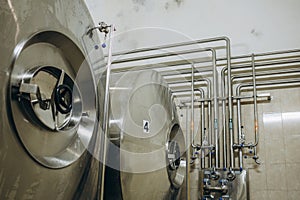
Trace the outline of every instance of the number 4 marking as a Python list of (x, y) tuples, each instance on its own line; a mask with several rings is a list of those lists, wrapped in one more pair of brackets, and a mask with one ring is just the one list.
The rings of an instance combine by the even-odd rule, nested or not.
[(149, 133), (150, 131), (150, 125), (149, 121), (145, 120), (143, 120), (143, 132), (145, 133)]

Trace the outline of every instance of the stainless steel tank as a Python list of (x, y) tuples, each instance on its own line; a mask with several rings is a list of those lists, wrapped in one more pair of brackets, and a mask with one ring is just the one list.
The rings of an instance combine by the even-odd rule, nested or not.
[[(99, 41), (95, 35), (86, 36), (88, 28), (93, 26), (93, 22), (84, 2), (80, 0), (43, 0), (39, 1), (29, 0), (22, 1), (16, 0), (0, 0), (0, 78), (1, 82), (0, 95), (0, 199), (94, 199), (97, 190), (99, 164), (87, 150), (92, 145), (92, 138), (96, 138), (98, 110), (95, 80), (92, 67), (88, 64), (92, 60), (89, 53)], [(99, 48), (96, 56), (101, 59), (103, 55)]]
[(105, 182), (105, 195), (106, 199), (122, 199), (126, 200), (137, 199), (177, 199), (185, 176), (185, 147), (183, 135), (179, 125), (175, 106), (168, 86), (158, 72), (150, 71), (131, 71), (126, 73), (114, 74), (111, 79), (111, 104), (109, 146)]

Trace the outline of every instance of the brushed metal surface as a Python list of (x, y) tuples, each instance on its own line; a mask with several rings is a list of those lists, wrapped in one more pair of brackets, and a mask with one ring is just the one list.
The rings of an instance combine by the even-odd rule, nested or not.
[[(92, 95), (96, 90), (93, 69), (89, 65), (83, 64), (90, 50), (94, 49), (93, 45), (84, 43), (83, 38), (88, 28), (94, 25), (84, 2), (79, 0), (48, 0), (38, 1), (28, 0), (24, 1), (9, 0), (0, 2), (0, 26), (5, 28), (0, 29), (0, 78), (2, 85), (0, 89), (0, 110), (1, 114), (0, 123), (0, 199), (92, 199), (96, 196), (97, 178), (99, 164), (86, 149), (91, 138), (96, 134), (97, 106), (97, 97)], [(32, 123), (31, 119), (25, 116), (18, 101), (13, 95), (18, 86), (20, 79), (27, 70), (40, 66), (54, 66), (63, 70), (79, 84), (79, 89), (90, 88), (81, 92), (84, 104), (83, 111), (87, 116), (80, 121), (82, 125), (71, 131), (63, 132), (58, 131), (52, 132), (39, 125)], [(98, 38), (94, 37), (94, 42), (99, 43)], [(102, 53), (99, 49), (98, 55), (101, 59)], [(81, 151), (70, 152), (77, 149)], [(78, 132), (82, 133), (79, 138)]]
[[(109, 151), (109, 163), (110, 172), (114, 170), (110, 175), (114, 174), (117, 178), (115, 183), (119, 185), (117, 189), (112, 189), (108, 184), (106, 187), (109, 194), (113, 194), (112, 190), (119, 191), (122, 195), (118, 197), (114, 196), (114, 199), (176, 199), (182, 185), (185, 174), (185, 164), (184, 157), (185, 147), (183, 135), (179, 125), (175, 106), (168, 86), (157, 72), (150, 70), (149, 71), (131, 72), (113, 75), (111, 85), (111, 104), (110, 137), (111, 141)], [(173, 166), (168, 166), (177, 160)], [(172, 148), (176, 142), (176, 149)], [(111, 198), (108, 194), (106, 198)]]
[[(218, 170), (216, 170), (216, 172), (217, 176), (212, 176), (211, 170), (201, 170), (199, 180), (200, 184), (200, 199), (217, 199), (221, 198), (225, 200), (248, 200), (250, 199), (249, 194), (249, 185), (248, 181), (249, 179), (248, 174), (246, 170), (241, 171), (237, 170), (234, 171), (235, 177), (232, 181), (228, 180), (228, 171)], [(224, 183), (222, 187), (222, 182)]]

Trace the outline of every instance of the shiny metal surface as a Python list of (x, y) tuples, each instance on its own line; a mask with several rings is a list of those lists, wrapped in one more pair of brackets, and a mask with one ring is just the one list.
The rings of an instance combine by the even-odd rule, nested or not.
[(228, 180), (228, 172), (222, 170), (218, 170), (214, 172), (208, 169), (200, 171), (200, 175), (199, 179), (200, 185), (201, 190), (200, 199), (204, 199), (208, 200), (213, 199), (236, 200), (249, 200), (250, 198), (248, 192), (248, 178), (249, 180), (248, 174), (246, 170), (240, 171), (234, 171), (235, 177), (233, 181)]
[[(21, 1), (9, 0), (0, 2), (0, 21), (1, 27), (7, 27), (0, 30), (0, 43), (1, 47), (0, 56), (0, 78), (2, 83), (0, 101), (1, 122), (0, 129), (0, 199), (67, 199), (94, 198), (98, 180), (94, 178), (98, 173), (99, 164), (86, 149), (91, 146), (91, 138), (95, 137), (97, 129), (97, 105), (96, 88), (93, 71), (86, 61), (89, 50), (95, 49), (93, 45), (84, 43), (82, 38), (86, 34), (87, 28), (93, 24), (89, 13), (84, 2), (77, 0)], [(72, 93), (72, 98), (65, 96), (60, 98), (67, 109), (60, 112), (58, 106), (63, 104), (49, 105), (53, 96), (54, 88), (66, 83), (69, 87), (76, 85)], [(98, 38), (94, 37), (94, 42), (98, 42)], [(99, 50), (98, 57), (103, 57)], [(54, 70), (60, 74), (52, 73)]]
[[(109, 152), (111, 152), (108, 161), (109, 167), (118, 171), (116, 176), (121, 189), (122, 196), (114, 199), (167, 199), (176, 198), (185, 176), (185, 164), (184, 157), (185, 147), (183, 135), (180, 128), (175, 107), (168, 86), (157, 72), (153, 71), (141, 71), (112, 75), (111, 84), (111, 104), (110, 137), (111, 140)], [(108, 185), (106, 190), (112, 189)], [(114, 163), (114, 159), (119, 160)], [(107, 193), (113, 193), (108, 191)]]
[[(243, 159), (251, 156), (257, 164), (260, 164), (255, 146), (258, 145), (258, 118), (257, 103), (269, 103), (270, 99), (269, 96), (258, 94), (256, 89), (278, 89), (284, 87), (294, 87), (298, 85), (298, 79), (293, 80), (292, 77), (299, 76), (298, 71), (299, 55), (293, 55), (300, 50), (280, 51), (244, 56), (240, 56), (233, 58), (230, 55), (230, 42), (228, 38), (224, 38), (227, 44), (226, 48), (227, 58), (216, 58), (218, 70), (218, 75), (221, 74), (221, 90), (222, 96), (216, 99), (208, 98), (197, 99), (196, 101), (201, 103), (201, 107), (208, 107), (199, 115), (204, 116), (205, 120), (200, 119), (201, 123), (201, 129), (205, 130), (207, 125), (209, 132), (209, 141), (215, 141), (216, 147), (211, 148), (208, 159), (205, 152), (202, 156), (209, 161), (208, 166), (213, 171), (218, 171), (213, 175), (215, 180), (217, 176), (228, 174), (222, 184), (229, 181), (234, 183), (230, 188), (226, 185), (221, 185), (217, 182), (212, 185), (207, 185), (202, 188), (205, 192), (210, 190), (216, 193), (226, 193), (238, 188), (233, 188), (235, 182), (243, 169), (253, 165), (248, 162), (243, 164)], [(155, 69), (162, 73), (167, 80), (168, 83), (172, 85), (171, 89), (175, 91), (185, 91), (190, 88), (191, 99), (194, 99), (194, 84), (198, 86), (202, 89), (204, 85), (198, 80), (204, 76), (212, 80), (212, 88), (219, 93), (219, 89), (214, 89), (219, 86), (213, 79), (214, 75), (211, 71), (211, 66), (196, 65), (197, 73), (190, 69), (190, 64), (210, 62), (211, 58), (197, 56), (187, 59), (179, 58), (175, 60), (174, 55), (184, 55), (201, 51), (201, 49), (189, 49), (158, 53), (159, 50), (188, 45), (194, 42), (188, 42), (138, 49), (132, 51), (115, 53), (116, 59), (113, 63), (119, 66), (126, 65), (123, 67), (116, 67), (115, 72), (135, 71), (149, 69)], [(179, 101), (187, 95), (175, 95), (181, 108), (185, 108), (187, 112), (185, 121), (183, 120), (186, 126), (186, 138), (190, 141), (189, 137), (191, 129), (193, 134), (194, 127), (193, 118), (194, 113), (193, 106), (193, 101), (186, 99)], [(245, 120), (248, 128), (244, 129), (241, 119), (248, 119), (247, 115), (242, 118), (241, 109), (245, 105), (252, 104), (254, 100), (254, 118), (253, 127), (249, 129), (249, 121)], [(218, 144), (219, 130), (219, 120), (214, 120), (216, 114), (211, 115), (209, 105), (214, 100), (212, 106), (216, 105), (216, 102), (222, 102), (222, 137), (220, 134), (221, 145)], [(253, 90), (253, 95), (241, 96), (240, 95), (232, 96), (234, 88), (239, 95), (241, 89)], [(189, 118), (189, 107), (184, 104), (186, 102), (192, 105), (192, 124)], [(187, 180), (186, 199), (190, 199), (190, 185)], [(231, 197), (224, 194), (221, 199), (239, 199), (244, 197)], [(189, 179), (190, 163), (187, 161), (187, 179)], [(214, 195), (206, 194), (204, 198), (211, 199), (215, 199)], [(251, 132), (253, 132), (255, 143), (248, 143), (249, 137), (253, 140)], [(203, 143), (206, 139), (202, 137), (199, 141), (203, 148)], [(232, 112), (236, 101), (237, 113)], [(220, 50), (219, 46), (212, 46), (213, 50)], [(239, 152), (239, 169), (237, 169), (238, 159), (237, 152)], [(240, 85), (236, 85), (236, 79), (240, 79)], [(174, 56), (168, 60), (154, 58), (165, 58)], [(204, 86), (204, 93), (208, 93), (209, 91)], [(267, 100), (261, 101), (261, 97), (267, 98)], [(249, 149), (249, 153), (245, 152), (244, 148)], [(266, 80), (271, 82), (262, 82), (259, 80)], [(211, 129), (214, 129), (215, 135), (212, 134)], [(247, 186), (242, 191), (247, 192)], [(209, 39), (200, 41), (210, 42)], [(169, 146), (176, 147), (176, 143)], [(233, 64), (230, 60), (236, 60)], [(141, 54), (148, 51), (148, 54)], [(287, 109), (292, 109), (289, 105)], [(193, 153), (191, 158), (195, 158)], [(125, 59), (122, 55), (126, 54)], [(246, 105), (245, 109), (249, 112)], [(139, 61), (137, 64), (133, 61)], [(198, 145), (192, 145), (197, 148)], [(202, 168), (207, 169), (205, 165)], [(242, 74), (246, 72), (250, 74)], [(245, 136), (247, 133), (247, 140)], [(179, 68), (173, 68), (175, 66)]]

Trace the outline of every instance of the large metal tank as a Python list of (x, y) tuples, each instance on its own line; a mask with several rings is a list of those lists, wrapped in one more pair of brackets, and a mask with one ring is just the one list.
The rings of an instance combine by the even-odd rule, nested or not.
[[(93, 26), (93, 22), (84, 2), (80, 0), (0, 0), (0, 78), (1, 82), (0, 97), (0, 199), (91, 199), (95, 197), (98, 184), (98, 176), (99, 164), (87, 149), (94, 146), (91, 142), (96, 136), (98, 111), (95, 80), (93, 70), (86, 60), (91, 60), (89, 53), (99, 41), (95, 35), (86, 36), (88, 28)], [(103, 58), (101, 50), (97, 50), (97, 58)]]
[(126, 200), (141, 199), (177, 199), (185, 177), (185, 147), (183, 134), (180, 128), (175, 106), (168, 86), (160, 75), (154, 71), (149, 70), (147, 71), (130, 71), (126, 73), (113, 74), (111, 80), (111, 109), (110, 120), (108, 158), (106, 170), (105, 185), (105, 195), (106, 199), (122, 199)]

